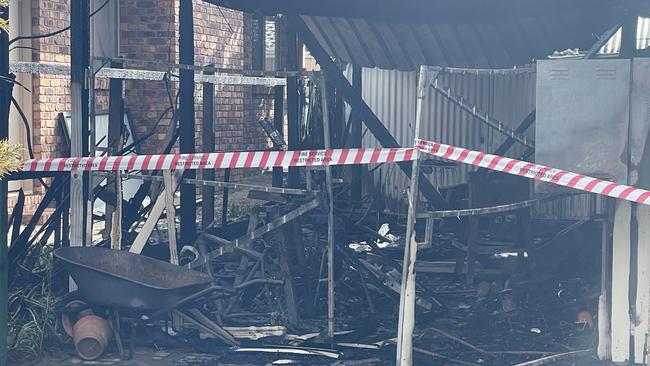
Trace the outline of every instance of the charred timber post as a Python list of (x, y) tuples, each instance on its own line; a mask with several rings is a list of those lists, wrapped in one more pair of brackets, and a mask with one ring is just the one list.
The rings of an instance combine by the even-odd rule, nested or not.
[[(194, 70), (180, 69), (179, 99), (180, 103), (179, 136), (180, 153), (195, 153), (195, 127), (194, 104)], [(194, 65), (194, 45), (193, 12), (192, 0), (180, 0), (179, 19), (179, 40), (180, 64)], [(181, 246), (192, 242), (196, 234), (196, 192), (194, 186), (187, 184), (181, 184), (180, 191), (180, 226)], [(185, 172), (187, 178), (194, 179), (196, 175), (195, 171), (189, 170)]]
[[(4, 233), (0, 237), (0, 349), (0, 366), (7, 366), (7, 361), (8, 310), (8, 254), (7, 231), (8, 227), (7, 222), (7, 206), (8, 186), (6, 178), (0, 181), (0, 233)], [(0, 139), (8, 138), (9, 115), (13, 83), (0, 80)], [(9, 73), (9, 46), (8, 33), (0, 30), (0, 77), (12, 79)], [(6, 7), (0, 13), (0, 19), (4, 20), (8, 20), (10, 7)]]
[[(291, 76), (287, 78), (287, 107), (288, 129), (288, 150), (296, 150), (300, 149), (299, 103), (298, 84), (296, 76)], [(286, 47), (287, 57), (286, 65), (287, 69), (292, 71), (297, 69), (298, 65), (298, 60), (297, 39), (295, 31), (287, 27), (286, 38)], [(294, 167), (290, 167), (288, 177), (288, 188), (299, 188), (300, 184), (300, 168)]]
[[(328, 200), (327, 213), (327, 241), (328, 245), (327, 249), (328, 267), (327, 277), (328, 287), (328, 337), (333, 339), (334, 333), (334, 246), (335, 234), (334, 227), (335, 223), (334, 216), (333, 184), (332, 169), (328, 164), (325, 169), (326, 177), (326, 188)], [(320, 88), (322, 116), (324, 143), (324, 148), (327, 149), (331, 148), (330, 135), (330, 128), (326, 80), (324, 75), (320, 76)]]
[[(228, 185), (224, 185), (223, 187), (222, 208), (222, 216), (221, 221), (223, 227), (227, 224), (228, 209), (229, 203), (229, 189)], [(227, 183), (230, 181), (231, 170), (229, 169), (225, 169), (224, 174), (224, 182)]]
[[(122, 131), (124, 111), (123, 98), (123, 80), (119, 79), (111, 78), (109, 82), (109, 115), (107, 141), (108, 155), (116, 155), (118, 151), (122, 148)], [(121, 185), (119, 172), (113, 173), (113, 183), (107, 186), (107, 192), (114, 196), (120, 189), (119, 185)], [(106, 228), (112, 227), (112, 213), (116, 211), (116, 206), (122, 204), (119, 202), (115, 202), (115, 205), (107, 203), (106, 208)], [(111, 61), (111, 68), (121, 68), (124, 63), (117, 61)]]
[[(283, 117), (284, 91), (284, 86), (274, 86), (274, 117), (273, 121), (274, 127), (282, 136), (284, 134)], [(282, 187), (283, 183), (283, 168), (279, 167), (273, 169), (272, 183), (273, 187)]]
[[(352, 86), (309, 29), (300, 16), (294, 15), (287, 15), (290, 24), (296, 31), (324, 72), (328, 75), (329, 83), (340, 90), (345, 101), (354, 109), (359, 113), (359, 117), (383, 147), (401, 147), (399, 144), (372, 110), (365, 102), (361, 96)], [(447, 204), (445, 200), (438, 191), (427, 179), (422, 173), (418, 173), (419, 183), (423, 195), (427, 198), (428, 202), (438, 210), (447, 208)], [(411, 164), (407, 162), (397, 163), (406, 176), (411, 177)]]
[[(205, 82), (202, 87), (203, 91), (203, 105), (202, 128), (202, 151), (209, 153), (215, 151), (214, 118), (214, 101), (215, 91), (214, 84)], [(203, 229), (206, 229), (209, 225), (213, 223), (215, 214), (215, 192), (214, 187), (205, 185), (201, 188), (202, 200), (202, 205), (201, 224)], [(202, 170), (202, 180), (213, 181), (215, 178), (215, 170), (211, 169)], [(214, 74), (212, 70), (204, 72), (209, 75)]]

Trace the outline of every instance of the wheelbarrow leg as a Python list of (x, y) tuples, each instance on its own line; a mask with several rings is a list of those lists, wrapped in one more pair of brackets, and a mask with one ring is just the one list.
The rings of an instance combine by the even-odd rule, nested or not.
[(127, 352), (124, 348), (120, 332), (120, 327), (121, 323), (119, 313), (117, 310), (111, 310), (111, 322), (113, 333), (121, 360), (130, 360), (132, 356), (132, 341), (129, 349)]

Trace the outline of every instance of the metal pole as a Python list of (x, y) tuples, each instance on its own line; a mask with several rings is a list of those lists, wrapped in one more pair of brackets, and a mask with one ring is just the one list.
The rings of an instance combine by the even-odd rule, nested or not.
[[(7, 366), (7, 360), (8, 311), (8, 274), (7, 211), (7, 203), (8, 187), (7, 180), (4, 179), (0, 181), (0, 291), (0, 366)], [(9, 111), (13, 84), (0, 80), (0, 139), (8, 138)], [(0, 29), (0, 76), (9, 78), (9, 51), (8, 34)], [(0, 19), (4, 20), (8, 20), (9, 16), (9, 8), (7, 7), (2, 9)]]
[[(195, 126), (194, 103), (194, 70), (180, 69), (179, 95), (180, 108), (179, 131), (179, 145), (181, 153), (195, 153)], [(181, 64), (194, 65), (194, 44), (193, 11), (192, 0), (180, 0), (179, 13), (179, 59)], [(196, 189), (191, 185), (181, 183), (180, 192), (180, 226), (181, 246), (192, 242), (196, 234)], [(192, 179), (196, 177), (195, 171), (187, 170), (184, 177)]]
[[(415, 229), (418, 195), (418, 177), (420, 165), (419, 152), (416, 151), (412, 166), (410, 187), (408, 197), (409, 206), (408, 211), (406, 233), (406, 239), (404, 253), (400, 293), (400, 300), (397, 345), (396, 366), (413, 366), (412, 353), (412, 339), (415, 323), (415, 266), (417, 251), (417, 244), (415, 238)], [(419, 78), (416, 111), (415, 136), (418, 137), (422, 118), (423, 102), (427, 91), (428, 83), (427, 67), (421, 65)]]
[[(351, 109), (352, 116), (350, 122), (351, 124), (351, 132), (350, 147), (358, 148), (362, 146), (362, 121), (355, 114), (355, 110)], [(354, 165), (352, 168), (351, 196), (353, 200), (361, 200), (362, 196), (362, 165)], [(361, 95), (362, 91), (362, 68), (357, 65), (353, 65), (352, 84), (356, 91)]]
[[(224, 186), (223, 190), (222, 209), (222, 214), (221, 223), (224, 227), (227, 223), (228, 214), (229, 198), (229, 190), (228, 186)], [(229, 169), (225, 169), (224, 174), (224, 182), (228, 183), (230, 180), (231, 170)]]
[[(214, 84), (210, 83), (203, 83), (203, 99), (202, 134), (202, 148), (203, 152), (215, 152), (214, 114), (214, 101), (215, 91)], [(207, 185), (202, 187), (201, 191), (202, 197), (202, 204), (201, 225), (204, 230), (214, 221), (215, 209), (215, 191), (213, 187)], [(202, 170), (202, 180), (215, 180), (215, 171), (212, 169)], [(215, 74), (211, 71), (206, 71), (205, 74)]]
[[(327, 237), (328, 245), (327, 254), (328, 262), (328, 274), (327, 278), (328, 286), (328, 337), (331, 338), (334, 336), (334, 249), (334, 214), (332, 186), (333, 182), (331, 168), (328, 164), (325, 169), (326, 177), (326, 187), (328, 198), (328, 208)], [(321, 75), (320, 80), (323, 128), (324, 140), (324, 148), (327, 149), (331, 148), (329, 118), (327, 92), (325, 76)]]

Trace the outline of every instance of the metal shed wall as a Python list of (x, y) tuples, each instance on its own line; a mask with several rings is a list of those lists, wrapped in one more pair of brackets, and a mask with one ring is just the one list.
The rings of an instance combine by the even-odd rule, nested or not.
[[(483, 112), (514, 128), (535, 108), (535, 85), (536, 75), (533, 67), (512, 71), (477, 72), (463, 71), (443, 72), (438, 75), (439, 85), (451, 89), (452, 93), (463, 96), (467, 103), (474, 104)], [(363, 98), (402, 146), (412, 146), (414, 137), (417, 73), (388, 70), (363, 68)], [(505, 140), (504, 136), (486, 126), (453, 104), (431, 88), (427, 95), (420, 137), (458, 146), (489, 152), (493, 151)], [(396, 165), (385, 165), (370, 173), (373, 190), (384, 198), (386, 207), (395, 212), (405, 212), (405, 195), (408, 185), (408, 179)], [(537, 217), (570, 218), (587, 217), (594, 212), (593, 198), (583, 196), (542, 205), (536, 209)], [(439, 168), (429, 177), (434, 186), (445, 187), (466, 183), (469, 172), (476, 169), (467, 165), (460, 165), (455, 168), (445, 169)], [(363, 143), (365, 147), (376, 147), (380, 144), (364, 129)], [(519, 157), (526, 149), (516, 143), (507, 156)], [(534, 127), (527, 132), (529, 137), (534, 137)]]

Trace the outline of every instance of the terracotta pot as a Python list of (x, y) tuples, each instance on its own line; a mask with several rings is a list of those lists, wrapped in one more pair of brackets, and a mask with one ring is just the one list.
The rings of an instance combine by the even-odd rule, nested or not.
[(93, 315), (88, 315), (79, 319), (75, 324), (73, 330), (73, 337), (76, 351), (80, 358), (87, 360), (94, 360), (98, 358), (102, 355), (110, 341), (112, 333), (109, 323), (103, 318)]
[[(73, 333), (74, 323), (76, 323), (77, 319), (93, 314), (93, 310), (89, 307), (81, 311), (71, 318), (66, 312), (61, 315), (61, 321), (65, 332), (71, 337), (73, 337)], [(65, 309), (66, 310), (74, 309), (76, 307), (84, 307), (87, 305), (84, 301), (78, 300), (73, 300), (66, 304)]]

